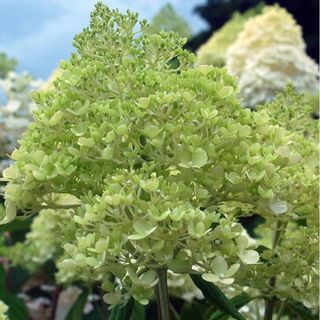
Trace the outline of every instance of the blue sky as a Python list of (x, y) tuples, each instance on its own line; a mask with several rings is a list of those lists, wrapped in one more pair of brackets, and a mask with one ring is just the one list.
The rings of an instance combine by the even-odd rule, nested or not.
[[(70, 54), (73, 50), (72, 45), (72, 40), (74, 35), (79, 32), (88, 24), (90, 12), (92, 9), (96, 0), (0, 0), (0, 10), (1, 14), (0, 25), (0, 51), (4, 51), (9, 55), (18, 59), (19, 63), (18, 71), (22, 71), (26, 70), (36, 77), (46, 79), (57, 66), (60, 60), (68, 58)], [(205, 0), (110, 0), (104, 0), (111, 8), (118, 8), (122, 11), (130, 9), (139, 13), (141, 18), (151, 19), (154, 14), (158, 11), (160, 7), (169, 2), (173, 5), (178, 13), (186, 18), (192, 27), (194, 33), (206, 28), (206, 24), (196, 15), (193, 12), (194, 7), (205, 2)]]

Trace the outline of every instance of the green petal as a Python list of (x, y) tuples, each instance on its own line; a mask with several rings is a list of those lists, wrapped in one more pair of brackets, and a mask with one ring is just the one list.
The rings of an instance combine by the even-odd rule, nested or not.
[(259, 260), (259, 253), (257, 251), (253, 250), (248, 250), (238, 255), (244, 264), (256, 264)]
[(195, 152), (192, 155), (192, 162), (193, 166), (200, 168), (206, 165), (208, 159), (207, 154), (202, 148), (197, 148)]
[(219, 281), (219, 276), (218, 276), (215, 274), (206, 273), (202, 275), (202, 277), (205, 281), (212, 282), (214, 283)]
[(219, 256), (213, 260), (213, 261), (211, 265), (213, 271), (218, 275), (223, 274), (225, 275), (227, 273), (228, 269), (228, 265), (226, 261), (223, 257)]
[(237, 272), (240, 266), (240, 264), (238, 263), (231, 265), (227, 272), (226, 271), (225, 277), (230, 277)]

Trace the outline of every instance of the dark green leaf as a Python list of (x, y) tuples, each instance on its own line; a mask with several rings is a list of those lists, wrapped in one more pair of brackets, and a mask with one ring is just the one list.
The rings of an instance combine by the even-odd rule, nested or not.
[(81, 320), (83, 317), (83, 311), (89, 294), (89, 290), (87, 289), (85, 289), (79, 296), (75, 303), (74, 303), (72, 307), (68, 313), (66, 320)]
[(30, 277), (30, 273), (25, 269), (21, 267), (14, 267), (10, 269), (10, 276), (11, 280), (10, 287), (10, 291), (13, 293), (17, 293), (19, 292), (21, 288)]
[(201, 275), (190, 275), (192, 280), (195, 284), (202, 292), (207, 301), (213, 305), (220, 310), (232, 316), (234, 319), (239, 320), (245, 320), (245, 319), (238, 311), (235, 307), (217, 286), (202, 279)]
[(28, 318), (28, 311), (23, 300), (17, 297), (13, 294), (9, 292), (6, 292), (4, 296), (0, 298), (8, 307), (9, 308), (8, 312), (8, 316), (9, 320), (27, 320)]
[(189, 302), (185, 302), (181, 311), (180, 320), (187, 320), (194, 319), (201, 320), (205, 320), (204, 312), (201, 308), (196, 301), (195, 301), (191, 303)]
[(288, 309), (292, 312), (293, 312), (293, 315), (298, 315), (300, 320), (314, 320), (318, 319), (318, 317), (312, 314), (310, 310), (305, 307), (301, 304), (296, 302), (288, 302), (287, 305)]
[(84, 316), (83, 320), (100, 320), (107, 319), (107, 314), (104, 315), (104, 317), (100, 316), (98, 311), (96, 307), (94, 310), (93, 310), (88, 314)]
[(2, 264), (0, 264), (0, 298), (3, 297), (6, 290), (6, 273)]
[(134, 304), (132, 313), (131, 318), (133, 320), (145, 320), (146, 318), (146, 308), (145, 306), (140, 304), (139, 302), (135, 301)]
[(28, 311), (23, 300), (17, 297), (13, 294), (7, 291), (6, 286), (6, 273), (4, 267), (0, 263), (0, 300), (2, 300), (8, 307), (9, 308), (8, 313), (8, 318), (11, 320), (27, 320), (28, 318)]
[[(251, 301), (252, 299), (250, 296), (244, 293), (230, 299), (230, 301), (236, 309), (238, 309), (242, 307)], [(209, 319), (210, 320), (227, 320), (229, 316), (224, 312), (220, 311), (216, 311)]]
[(8, 231), (12, 232), (17, 231), (24, 230), (28, 231), (32, 222), (32, 220), (30, 217), (29, 219), (25, 219), (21, 220), (17, 219), (10, 222), (6, 224), (0, 225), (0, 231)]
[(111, 313), (108, 320), (129, 320), (132, 313), (134, 303), (134, 299), (132, 298), (124, 305), (119, 305), (112, 309)]

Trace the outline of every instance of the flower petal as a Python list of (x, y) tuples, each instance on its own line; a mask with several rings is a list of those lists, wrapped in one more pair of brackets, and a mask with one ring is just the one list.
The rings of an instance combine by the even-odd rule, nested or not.
[(214, 283), (219, 281), (219, 277), (215, 274), (212, 274), (206, 273), (202, 275), (202, 277), (205, 281), (212, 282)]
[(228, 269), (228, 265), (226, 261), (223, 257), (219, 256), (218, 255), (213, 261), (211, 266), (213, 271), (218, 275), (225, 274), (227, 274), (226, 273)]
[(254, 264), (258, 262), (259, 260), (259, 253), (254, 250), (248, 250), (239, 254), (240, 259), (241, 259), (244, 264)]
[(229, 277), (236, 273), (238, 270), (240, 266), (240, 264), (238, 263), (231, 265), (227, 272), (226, 271), (225, 277)]

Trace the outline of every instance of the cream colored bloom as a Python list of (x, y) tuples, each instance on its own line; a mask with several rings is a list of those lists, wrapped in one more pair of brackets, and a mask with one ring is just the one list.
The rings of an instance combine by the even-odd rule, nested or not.
[(272, 100), (279, 91), (283, 90), (287, 83), (291, 82), (296, 87), (298, 91), (305, 91), (316, 92), (318, 85), (318, 67), (314, 61), (308, 57), (305, 51), (305, 44), (302, 37), (301, 28), (286, 10), (277, 6), (273, 6), (264, 8), (263, 14), (249, 20), (235, 42), (228, 48), (226, 63), (229, 72), (239, 78), (239, 83), (244, 101), (247, 106), (253, 107), (257, 104)]
[(231, 19), (221, 28), (213, 33), (206, 43), (205, 43), (196, 51), (197, 57), (196, 65), (210, 65), (223, 66), (225, 63), (226, 53), (230, 45), (236, 40), (237, 36), (242, 30), (245, 23), (247, 19), (247, 17), (236, 12)]
[(6, 314), (8, 310), (8, 307), (4, 302), (0, 301), (0, 320), (8, 320), (8, 318)]

